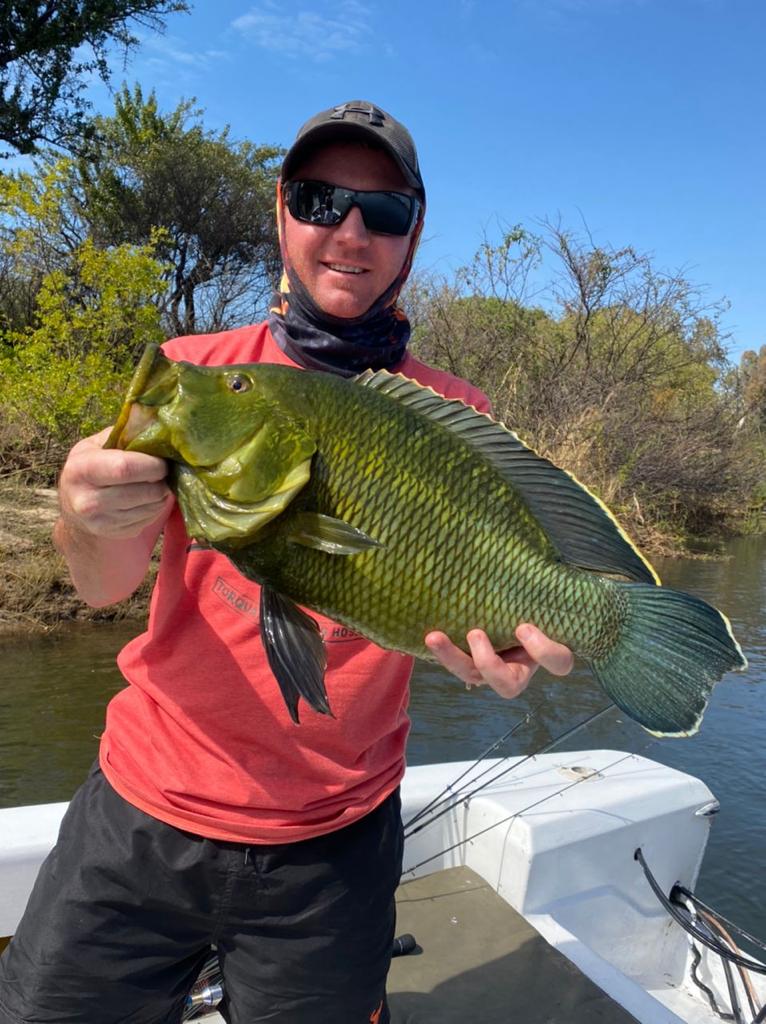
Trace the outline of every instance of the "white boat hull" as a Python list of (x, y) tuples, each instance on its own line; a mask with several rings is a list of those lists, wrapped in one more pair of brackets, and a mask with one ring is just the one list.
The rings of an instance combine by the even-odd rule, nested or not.
[[(658, 903), (634, 854), (639, 848), (666, 895), (676, 881), (693, 890), (709, 833), (714, 797), (701, 780), (635, 755), (605, 750), (543, 755), (528, 760), (512, 759), (502, 766), (518, 766), (407, 839), (404, 880), (458, 865), (471, 868), (546, 939), (642, 1024), (720, 1024), (702, 992), (689, 978), (690, 952), (686, 935)], [(42, 859), (53, 844), (66, 803), (0, 810), (0, 936), (13, 934)], [(405, 824), (455, 780), (470, 764), (452, 763), (409, 768), (401, 789)], [(700, 977), (716, 992), (721, 1006), (728, 1008), (725, 980), (716, 959), (700, 968)], [(762, 976), (754, 979), (761, 1001), (766, 999)], [(481, 771), (496, 762), (483, 761)]]

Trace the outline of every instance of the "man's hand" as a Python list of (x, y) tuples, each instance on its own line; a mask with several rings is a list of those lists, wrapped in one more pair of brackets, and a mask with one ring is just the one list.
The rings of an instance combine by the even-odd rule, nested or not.
[(103, 445), (110, 432), (108, 428), (98, 434), (78, 442), (71, 451), (62, 471), (59, 483), (59, 496), (62, 518), (72, 528), (101, 538), (126, 539), (137, 537), (145, 528), (156, 520), (169, 504), (171, 493), (166, 483), (167, 463), (162, 459), (140, 453), (104, 449)]
[(541, 665), (554, 675), (566, 675), (572, 670), (574, 656), (567, 647), (550, 639), (533, 625), (524, 623), (518, 626), (515, 632), (520, 646), (499, 653), (494, 651), (486, 633), (480, 629), (471, 630), (466, 637), (471, 653), (467, 654), (454, 645), (444, 633), (436, 631), (427, 634), (425, 644), (442, 666), (470, 686), (489, 684), (503, 698), (515, 698), (525, 690), (537, 668)]
[(54, 526), (53, 540), (68, 564), (73, 583), (82, 600), (94, 607), (102, 607), (122, 600), (134, 592), (146, 574), (154, 546), (172, 506), (172, 495), (166, 482), (167, 466), (164, 460), (144, 454), (102, 449), (109, 433), (107, 429), (77, 443), (68, 456), (59, 481), (60, 517)]

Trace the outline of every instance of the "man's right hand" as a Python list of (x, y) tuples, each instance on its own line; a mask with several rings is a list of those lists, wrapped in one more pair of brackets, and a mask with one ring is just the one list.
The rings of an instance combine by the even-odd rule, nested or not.
[(168, 467), (165, 460), (141, 453), (102, 448), (110, 432), (108, 428), (93, 436), (83, 439), (73, 447), (62, 470), (59, 482), (59, 497), (62, 517), (69, 527), (103, 538), (124, 539), (137, 537), (165, 511), (171, 496), (166, 480)]
[(154, 546), (171, 509), (173, 498), (167, 483), (167, 465), (165, 460), (144, 454), (102, 448), (109, 433), (108, 429), (78, 442), (71, 451), (62, 470), (59, 483), (60, 516), (53, 531), (54, 543), (66, 560), (77, 592), (84, 601), (94, 607), (101, 607), (119, 602), (134, 592), (146, 575)]

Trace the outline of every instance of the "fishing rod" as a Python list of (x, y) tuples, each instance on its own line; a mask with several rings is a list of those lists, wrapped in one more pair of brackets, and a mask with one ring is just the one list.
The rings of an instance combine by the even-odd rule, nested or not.
[[(692, 979), (705, 993), (712, 1008), (721, 1019), (740, 1024), (747, 1024), (734, 984), (730, 964), (735, 965), (739, 970), (752, 1017), (750, 1024), (766, 1024), (766, 1004), (758, 1008), (756, 995), (748, 976), (747, 971), (766, 974), (765, 964), (743, 955), (720, 923), (724, 922), (760, 949), (766, 949), (763, 943), (719, 914), (679, 883), (674, 885), (669, 898), (664, 895), (645, 861), (640, 848), (635, 851), (635, 859), (640, 863), (651, 889), (669, 914), (688, 934), (693, 954)], [(408, 822), (406, 836), (413, 835), (515, 768), (546, 751), (590, 724), (615, 705), (609, 704), (530, 754), (502, 770), (463, 797), (455, 788), (480, 762), (485, 755), (499, 746), (537, 713), (537, 707), (490, 746), (485, 753)], [(401, 875), (411, 875), (429, 863), (475, 840), (493, 829), (508, 823), (587, 780), (585, 776), (571, 782), (497, 821), (405, 869)], [(716, 1003), (712, 990), (699, 979), (696, 970), (701, 958), (695, 939), (721, 959), (732, 1013), (725, 1013)], [(623, 754), (599, 770), (604, 775), (620, 764), (644, 753), (658, 741), (654, 738), (643, 745), (638, 752)], [(415, 828), (409, 827), (424, 817), (427, 811), (448, 801), (449, 805), (431, 816)], [(685, 907), (688, 916), (684, 919), (678, 908)], [(487, 773), (488, 769), (472, 781), (476, 781)], [(403, 886), (415, 879), (402, 880)], [(700, 922), (697, 912), (706, 919)]]
[[(488, 746), (463, 773), (450, 783), (445, 786), (433, 799), (404, 824), (404, 830), (408, 829), (423, 817), (428, 811), (437, 806), (446, 799), (445, 794), (454, 795), (459, 794), (460, 790), (455, 790), (455, 786), (460, 782), (495, 750), (499, 748), (521, 728), (529, 724), (542, 707), (545, 701), (541, 701), (525, 713), (521, 719), (512, 726), (500, 737)], [(490, 765), (471, 781), (476, 782), (495, 767)], [(506, 755), (505, 760), (510, 755)]]
[[(589, 725), (616, 706), (610, 702), (599, 710), (539, 747), (533, 752), (523, 757), (504, 768), (499, 767), (510, 759), (507, 755), (499, 764), (491, 765), (471, 782), (476, 781), (495, 769), (495, 774), (485, 781), (468, 792), (464, 792), (465, 788), (453, 792), (453, 787), (478, 765), (484, 754), (454, 782), (446, 787), (441, 794), (413, 816), (404, 826), (405, 840), (416, 834), (455, 808), (458, 803), (465, 802), (501, 778), (543, 753), (548, 752), (561, 742)], [(527, 723), (539, 709), (541, 705), (537, 705), (533, 712), (528, 712), (526, 716), (508, 732), (511, 733)], [(421, 820), (428, 809), (433, 809), (445, 804), (441, 810), (430, 815), (427, 820), (414, 827), (415, 823)], [(498, 740), (489, 749), (502, 742)], [(442, 796), (444, 792), (450, 792), (447, 797)]]
[[(207, 1008), (217, 1005), (223, 997), (222, 975), (217, 953), (213, 952), (203, 968), (187, 1001), (182, 1017), (184, 1021), (195, 1018)], [(521, 759), (473, 790), (464, 798), (459, 797), (460, 789), (455, 792), (456, 799), (450, 806), (431, 816), (426, 822), (409, 833), (413, 834), (440, 817), (464, 799), (468, 799), (500, 777), (539, 754), (549, 750), (559, 742), (588, 725), (615, 706), (611, 703), (542, 746), (536, 752)], [(480, 757), (451, 784), (411, 819), (411, 823), (419, 819), (430, 809), (444, 802), (442, 794), (449, 791), (477, 766), (484, 757), (499, 747), (519, 729), (528, 723), (541, 708), (541, 702), (488, 747)], [(414, 871), (440, 856), (474, 839), (495, 827), (562, 793), (586, 780), (580, 777), (559, 790), (532, 803), (523, 809), (426, 859), (402, 872), (403, 876)], [(393, 956), (406, 955), (417, 947), (416, 940), (409, 933), (394, 940)], [(604, 772), (635, 754), (627, 754), (605, 767)], [(485, 769), (473, 782), (485, 775), (489, 769)]]
[[(433, 855), (404, 870), (402, 874), (411, 874), (426, 864), (474, 840), (488, 832), (519, 817), (534, 808), (566, 792), (570, 789), (587, 781), (587, 777), (581, 777), (567, 784), (555, 792), (542, 797), (517, 811), (513, 812), (504, 818), (493, 823), (467, 837), (445, 848)], [(624, 761), (639, 756), (634, 753), (624, 754), (614, 761), (600, 769), (600, 773), (604, 774)], [(641, 752), (652, 745), (654, 741), (649, 741)], [(585, 721), (582, 725), (588, 724)]]

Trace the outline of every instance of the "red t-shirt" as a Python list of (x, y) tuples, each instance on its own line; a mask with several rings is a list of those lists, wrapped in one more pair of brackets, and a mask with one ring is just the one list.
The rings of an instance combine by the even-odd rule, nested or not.
[[(326, 689), (335, 718), (318, 714), (301, 703), (301, 725), (292, 723), (259, 638), (259, 586), (241, 576), (224, 555), (191, 545), (177, 507), (166, 522), (160, 570), (151, 603), (147, 631), (126, 645), (117, 661), (129, 685), (110, 701), (100, 748), (101, 767), (114, 788), (133, 805), (174, 826), (207, 837), (255, 844), (302, 840), (338, 829), (369, 813), (395, 789), (403, 775), (405, 744), (409, 729), (407, 709), (412, 657), (383, 649), (315, 612), (327, 646)], [(294, 365), (275, 343), (265, 323), (218, 334), (175, 339), (163, 346), (167, 356), (204, 365), (259, 362)], [(446, 373), (426, 366), (407, 354), (397, 371), (442, 393), (488, 411), (488, 400), (480, 391)]]

